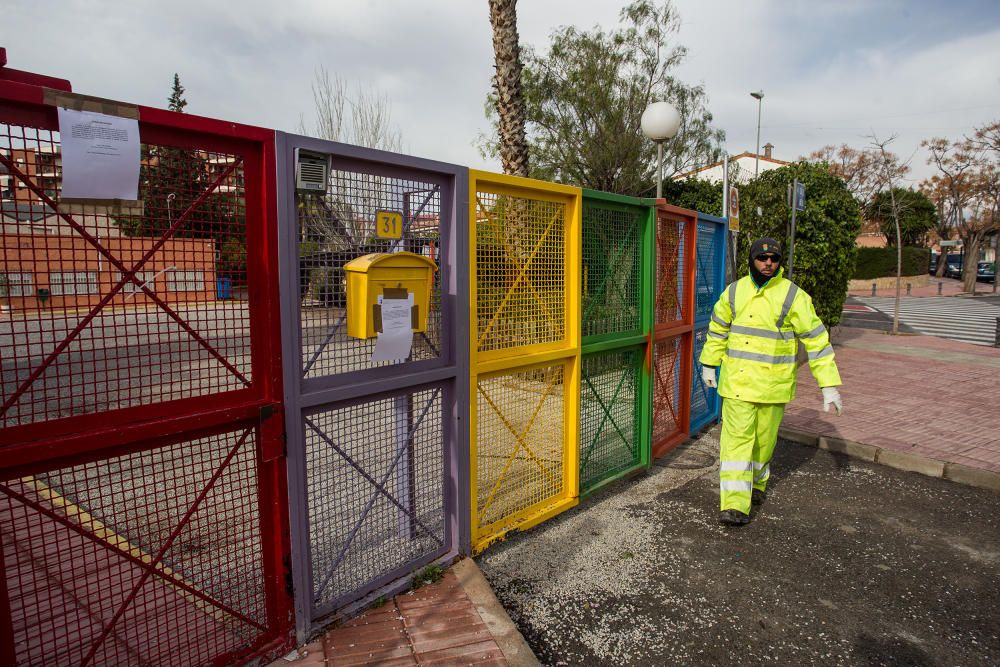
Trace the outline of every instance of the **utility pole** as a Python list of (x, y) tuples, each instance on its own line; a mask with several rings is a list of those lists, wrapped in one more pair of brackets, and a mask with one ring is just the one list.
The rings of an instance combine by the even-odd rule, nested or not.
[(762, 99), (764, 96), (763, 90), (758, 90), (749, 94), (758, 101), (757, 137), (756, 141), (755, 160), (755, 169), (754, 178), (757, 179), (759, 172), (759, 162), (760, 140), (760, 131), (761, 109)]

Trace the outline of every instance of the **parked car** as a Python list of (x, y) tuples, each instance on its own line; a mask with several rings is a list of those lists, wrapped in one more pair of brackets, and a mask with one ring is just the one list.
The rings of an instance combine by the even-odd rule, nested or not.
[[(947, 265), (943, 274), (945, 277), (960, 278), (962, 273), (962, 254), (949, 254), (946, 259)], [(936, 274), (940, 254), (932, 253), (929, 268), (929, 274), (933, 275)]]
[(977, 275), (976, 277), (977, 281), (994, 282), (996, 275), (996, 264), (994, 263), (982, 261), (977, 264)]
[[(960, 277), (962, 270), (962, 262), (963, 256), (959, 253), (951, 253), (947, 255), (947, 265), (944, 275), (947, 277)], [(936, 274), (940, 253), (931, 253), (928, 272), (931, 276)]]

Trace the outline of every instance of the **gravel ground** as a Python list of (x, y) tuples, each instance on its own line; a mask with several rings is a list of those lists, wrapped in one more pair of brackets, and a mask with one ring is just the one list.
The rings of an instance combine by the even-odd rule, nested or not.
[(557, 665), (770, 664), (793, 665), (994, 665), (1000, 663), (1000, 614), (994, 602), (1000, 571), (1000, 497), (990, 492), (878, 466), (788, 442), (779, 442), (768, 499), (747, 527), (731, 528), (718, 525), (717, 428), (675, 451), (638, 479), (621, 482), (550, 522), (495, 546), (476, 560), (504, 606), (543, 663)]

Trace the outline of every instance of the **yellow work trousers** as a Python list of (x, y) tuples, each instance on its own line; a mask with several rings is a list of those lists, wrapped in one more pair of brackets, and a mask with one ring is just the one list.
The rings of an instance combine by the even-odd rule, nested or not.
[(750, 514), (752, 489), (765, 490), (769, 475), (769, 464), (773, 454), (785, 405), (753, 403), (724, 397), (722, 408), (722, 429), (720, 441), (720, 502), (722, 510), (733, 509)]

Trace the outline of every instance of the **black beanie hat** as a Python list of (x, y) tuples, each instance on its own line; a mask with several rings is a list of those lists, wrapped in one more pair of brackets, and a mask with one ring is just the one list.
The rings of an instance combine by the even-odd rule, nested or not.
[(760, 255), (765, 253), (778, 255), (779, 261), (783, 259), (783, 255), (780, 243), (772, 238), (764, 237), (753, 242), (750, 249), (749, 258), (751, 262)]

